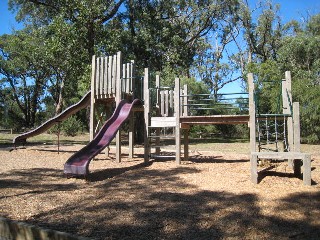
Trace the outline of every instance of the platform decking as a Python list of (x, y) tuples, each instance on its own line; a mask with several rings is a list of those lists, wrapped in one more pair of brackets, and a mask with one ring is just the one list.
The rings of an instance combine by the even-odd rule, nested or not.
[(180, 122), (184, 125), (200, 125), (219, 124), (248, 124), (249, 120), (249, 115), (213, 115), (209, 116), (181, 116), (180, 118)]

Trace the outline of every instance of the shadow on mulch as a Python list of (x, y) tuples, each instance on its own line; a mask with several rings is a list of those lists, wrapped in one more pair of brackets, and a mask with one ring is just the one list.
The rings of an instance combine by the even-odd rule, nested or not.
[(152, 165), (152, 161), (151, 161), (147, 163), (142, 163), (132, 166), (128, 167), (118, 168), (105, 169), (93, 172), (89, 174), (86, 180), (90, 182), (95, 182), (102, 181), (108, 179), (113, 178), (122, 174), (126, 173), (126, 172), (142, 168)]
[[(146, 165), (141, 163), (130, 167), (102, 170), (92, 174), (92, 183), (86, 184), (82, 182), (69, 184), (61, 180), (61, 171), (54, 169), (43, 169), (13, 170), (1, 177), (6, 178), (0, 181), (0, 188), (19, 189), (34, 198), (47, 192), (72, 196), (76, 194), (74, 202), (71, 197), (55, 206), (56, 199), (41, 197), (42, 205), (54, 206), (48, 209), (42, 207), (38, 213), (28, 217), (27, 222), (38, 226), (97, 239), (228, 239), (320, 239), (320, 225), (318, 217), (320, 206), (320, 193), (305, 192), (290, 194), (276, 201), (274, 207), (268, 211), (262, 208), (259, 197), (256, 193), (233, 193), (225, 191), (215, 191), (203, 190), (185, 181), (184, 174), (191, 175), (200, 171), (189, 167), (178, 166), (170, 169), (159, 169), (147, 168), (141, 171)], [(288, 218), (293, 211), (297, 218)], [(10, 198), (16, 195), (2, 197)], [(155, 163), (151, 161), (149, 166)]]

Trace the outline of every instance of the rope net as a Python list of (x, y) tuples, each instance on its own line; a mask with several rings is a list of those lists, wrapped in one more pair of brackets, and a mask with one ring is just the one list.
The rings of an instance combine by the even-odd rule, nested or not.
[(285, 152), (289, 151), (287, 132), (287, 116), (274, 116), (270, 117), (268, 116), (257, 118), (256, 123), (258, 146), (260, 152), (262, 151)]

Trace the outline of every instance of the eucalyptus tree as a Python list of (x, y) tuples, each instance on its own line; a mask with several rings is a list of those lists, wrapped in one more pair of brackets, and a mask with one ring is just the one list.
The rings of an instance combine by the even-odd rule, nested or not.
[(43, 55), (45, 54), (44, 45), (40, 38), (30, 34), (26, 29), (14, 35), (3, 35), (0, 39), (0, 47), (1, 51), (0, 58), (0, 70), (2, 87), (3, 99), (5, 99), (11, 116), (15, 118), (16, 122), (23, 123), (24, 126), (29, 127), (33, 126), (36, 120), (36, 115), (37, 111), (40, 107), (40, 100), (43, 95), (45, 89), (46, 81), (50, 74), (49, 74), (48, 69), (42, 67), (44, 63)]
[(290, 70), (292, 73), (292, 88), (294, 101), (300, 101), (301, 123), (301, 129), (302, 135), (307, 142), (320, 142), (320, 136), (320, 70), (320, 14), (311, 17), (308, 22), (304, 25), (296, 23), (290, 23), (290, 26), (298, 30), (289, 35), (284, 38), (282, 46), (279, 50), (279, 58), (277, 62), (283, 70)]
[[(105, 37), (103, 33), (104, 25), (108, 23), (117, 13), (124, 0), (116, 1), (99, 1), (79, 0), (75, 1), (65, 0), (52, 1), (48, 0), (9, 0), (10, 9), (17, 11), (16, 19), (24, 23), (29, 34), (30, 42), (18, 37), (23, 33), (21, 32), (14, 33), (11, 37), (17, 41), (24, 41), (25, 47), (20, 49), (21, 54), (28, 55), (28, 50), (32, 50), (32, 54), (37, 54), (42, 58), (35, 59), (31, 66), (25, 66), (46, 74), (41, 79), (41, 84), (43, 91), (35, 92), (37, 101), (41, 99), (49, 99), (48, 103), (54, 103), (56, 115), (62, 110), (64, 105), (67, 105), (75, 101), (88, 87), (90, 83), (89, 77), (91, 58), (98, 51), (97, 46), (100, 40)], [(33, 75), (25, 79), (27, 85), (37, 91), (39, 87), (35, 85), (41, 77)], [(7, 76), (6, 81), (12, 89), (19, 87), (17, 82), (11, 80)], [(25, 120), (27, 125), (33, 125), (34, 121), (30, 119), (23, 109)], [(6, 55), (15, 56), (7, 46), (5, 50)], [(13, 69), (7, 68), (7, 74), (14, 75)], [(42, 46), (37, 48), (32, 48), (32, 44)], [(20, 105), (18, 101), (19, 97), (15, 97), (17, 104)], [(8, 58), (4, 60), (9, 64)], [(47, 109), (52, 109), (49, 105)]]
[(139, 0), (129, 0), (126, 4), (127, 11), (122, 14), (125, 32), (124, 36), (126, 49), (133, 53), (136, 59), (144, 59), (141, 65), (149, 66), (155, 71), (161, 71), (169, 69), (182, 75), (189, 76), (189, 72), (200, 45), (201, 45), (209, 31), (217, 28), (217, 22), (231, 12), (237, 5), (237, 1), (232, 0), (224, 1), (216, 0), (196, 1), (186, 0), (180, 1), (176, 0), (170, 1), (161, 0), (157, 1)]
[(107, 24), (117, 13), (120, 7), (125, 0), (117, 0), (119, 1), (109, 0), (105, 1), (99, 0), (58, 0), (54, 1), (48, 0), (9, 0), (9, 5), (11, 9), (17, 9), (17, 20), (24, 21), (35, 26), (44, 26), (49, 25), (57, 18), (62, 18), (66, 24), (73, 26), (78, 36), (77, 41), (82, 42), (82, 47), (87, 50), (87, 61), (90, 62), (93, 55), (94, 55), (96, 43), (100, 41), (102, 37), (101, 32), (103, 25)]

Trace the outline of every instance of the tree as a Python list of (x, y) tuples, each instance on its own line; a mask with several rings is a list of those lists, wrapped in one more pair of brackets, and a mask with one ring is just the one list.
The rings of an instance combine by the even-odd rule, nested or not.
[(302, 135), (307, 142), (320, 142), (320, 111), (319, 107), (320, 101), (320, 37), (320, 15), (315, 15), (309, 20), (305, 26), (301, 26), (299, 31), (294, 35), (284, 37), (282, 46), (279, 50), (279, 60), (278, 62), (282, 69), (290, 70), (292, 73), (293, 83), (293, 99), (300, 102), (301, 122), (301, 129)]
[(12, 91), (5, 91), (5, 98), (9, 99), (15, 103), (16, 107), (11, 109), (11, 111), (17, 108), (21, 111), (22, 116), (17, 113), (13, 113), (16, 117), (17, 122), (24, 122), (24, 125), (28, 127), (33, 126), (36, 120), (36, 113), (40, 106), (40, 102), (45, 86), (47, 76), (48, 78), (48, 73), (45, 69), (41, 67), (43, 62), (42, 55), (44, 48), (42, 41), (34, 36), (30, 35), (28, 31), (22, 31), (15, 35), (5, 35), (0, 38), (0, 46), (1, 51), (0, 60), (1, 64), (0, 73), (4, 77), (1, 79), (4, 89), (9, 89)]
[(46, 61), (44, 61), (52, 71), (51, 77), (47, 79), (48, 81), (48, 90), (51, 94), (56, 104), (56, 114), (62, 111), (65, 99), (72, 99), (79, 85), (89, 86), (89, 83), (81, 83), (88, 75), (87, 66), (91, 63), (91, 59), (97, 50), (96, 46), (103, 36), (102, 31), (105, 24), (114, 17), (124, 0), (103, 2), (98, 0), (94, 1), (81, 0), (77, 1), (62, 0), (58, 1), (34, 0), (9, 0), (9, 6), (13, 9), (18, 9), (17, 19), (28, 24), (28, 28), (36, 32), (41, 32), (43, 41), (45, 42), (47, 49)]

